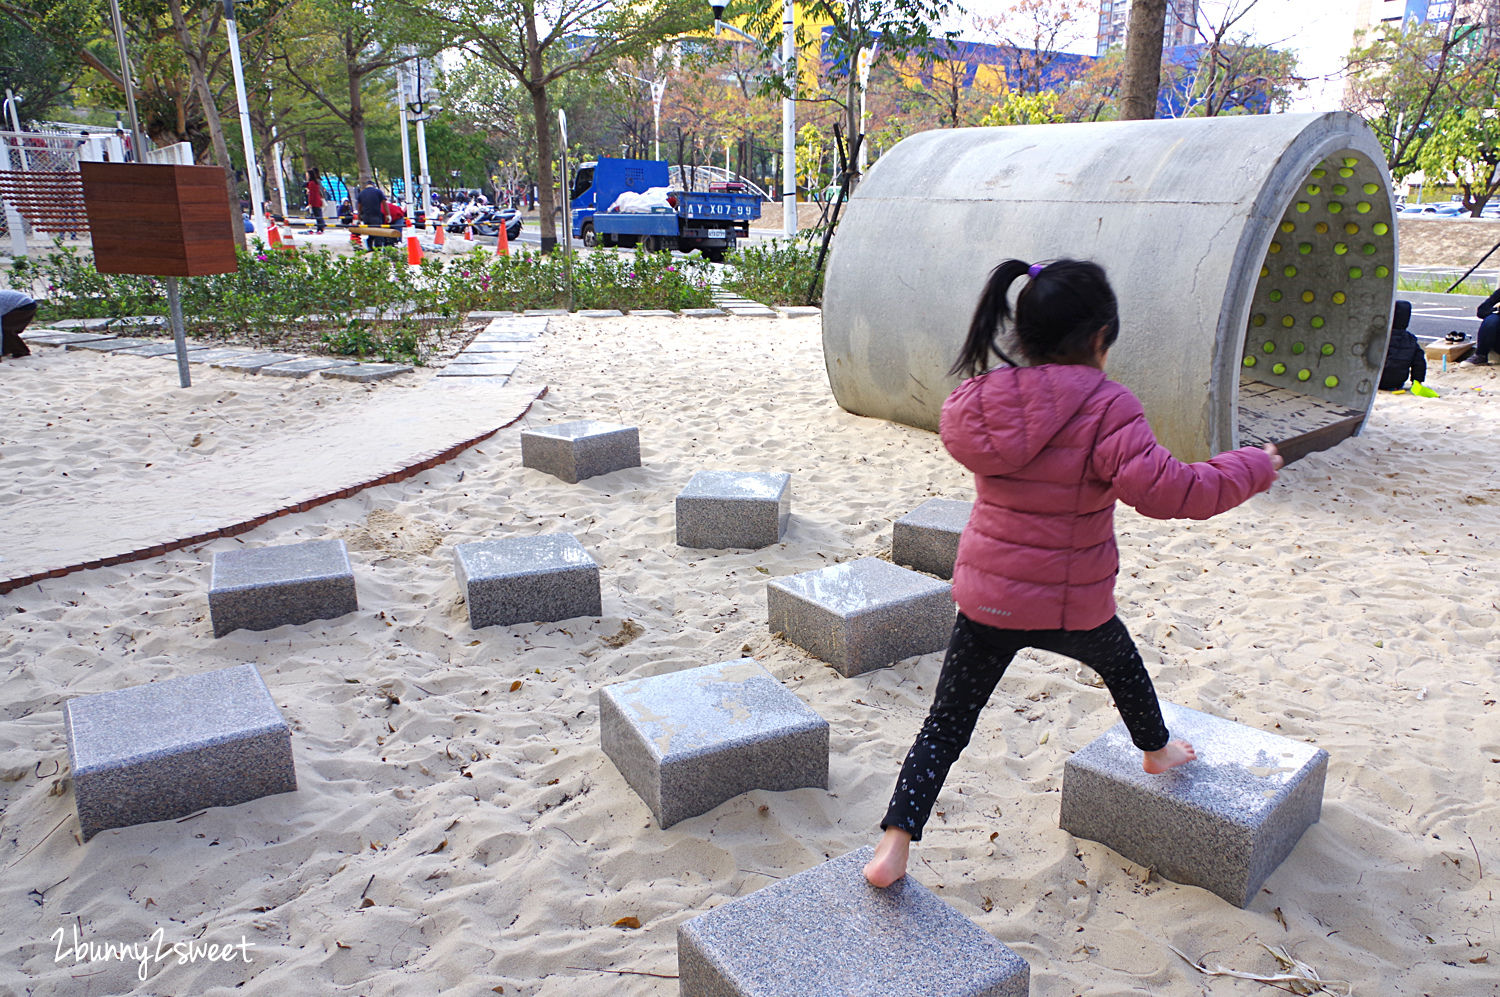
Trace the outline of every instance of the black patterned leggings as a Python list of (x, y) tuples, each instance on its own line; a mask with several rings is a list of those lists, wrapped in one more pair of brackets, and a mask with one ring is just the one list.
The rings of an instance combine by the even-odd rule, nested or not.
[(977, 624), (959, 612), (936, 688), (933, 705), (904, 763), (882, 827), (906, 830), (918, 841), (949, 770), (968, 743), (980, 713), (1016, 653), (1023, 648), (1037, 648), (1075, 659), (1094, 669), (1104, 679), (1136, 746), (1147, 752), (1164, 748), (1169, 739), (1152, 682), (1131, 636), (1117, 616), (1089, 631), (1045, 630), (1005, 630)]

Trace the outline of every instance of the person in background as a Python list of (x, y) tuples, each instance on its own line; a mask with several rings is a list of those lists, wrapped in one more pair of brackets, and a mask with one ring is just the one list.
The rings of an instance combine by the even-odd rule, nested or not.
[(1425, 382), (1427, 374), (1425, 356), (1422, 346), (1408, 328), (1411, 311), (1411, 302), (1397, 299), (1387, 353), (1379, 383), (1379, 390), (1394, 391), (1403, 388), (1409, 378), (1415, 385)]
[(1477, 316), (1482, 320), (1476, 337), (1477, 343), (1474, 353), (1463, 362), (1468, 365), (1481, 366), (1489, 365), (1489, 353), (1500, 353), (1500, 312), (1496, 312), (1500, 304), (1500, 289), (1496, 289), (1477, 309)]
[(19, 358), (30, 355), (30, 351), (21, 335), (35, 315), (37, 307), (36, 301), (22, 292), (11, 290), (0, 290), (0, 356)]
[(402, 237), (401, 233), (405, 226), (406, 216), (404, 209), (398, 201), (388, 199), (383, 206), (383, 210), (386, 226), (397, 231), (397, 237), (384, 239), (382, 244), (386, 246), (399, 246)]
[[(387, 199), (384, 193), (375, 183), (373, 179), (365, 178), (357, 195), (357, 202), (360, 224), (369, 227), (381, 227), (385, 224), (384, 207)], [(374, 236), (367, 236), (367, 248), (372, 249), (384, 244), (384, 240)]]
[(320, 177), (316, 169), (310, 169), (307, 174), (306, 189), (309, 210), (316, 222), (316, 232), (322, 234), (326, 227), (323, 213), (324, 199)]

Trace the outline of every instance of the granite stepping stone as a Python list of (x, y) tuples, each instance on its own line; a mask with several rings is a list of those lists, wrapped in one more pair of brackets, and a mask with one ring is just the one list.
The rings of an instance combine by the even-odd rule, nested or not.
[(117, 337), (110, 337), (66, 344), (63, 349), (70, 351), (77, 350), (86, 350), (109, 353), (119, 350), (138, 347), (150, 344), (150, 340), (133, 338)]
[(476, 340), (459, 353), (459, 357), (468, 356), (494, 354), (505, 354), (521, 356), (530, 356), (534, 348), (531, 340)]
[(436, 373), (436, 377), (462, 378), (485, 377), (509, 377), (519, 366), (519, 361), (508, 361), (504, 362), (464, 363), (451, 364)]
[(692, 309), (683, 309), (680, 313), (682, 317), (693, 318), (716, 317), (723, 317), (728, 313), (718, 308), (694, 308)]
[(196, 364), (207, 364), (212, 365), (223, 361), (252, 355), (253, 351), (243, 348), (225, 348), (221, 347), (198, 350), (190, 353), (189, 362)]
[(674, 318), (678, 317), (678, 313), (668, 309), (644, 309), (640, 310), (630, 310), (628, 314), (633, 317)]
[(459, 587), (464, 590), (471, 628), (532, 622), (554, 621), (602, 614), (599, 566), (573, 535), (548, 534), (458, 544), (454, 549), (456, 574)]
[(950, 639), (955, 612), (949, 584), (876, 558), (864, 558), (770, 581), (767, 587), (769, 628), (850, 677), (911, 657), (944, 649)]
[(299, 378), (304, 378), (315, 372), (354, 365), (355, 361), (322, 357), (309, 357), (295, 360), (284, 361), (259, 368), (258, 373), (265, 376)]
[(797, 318), (817, 316), (821, 314), (821, 308), (814, 306), (783, 306), (775, 308), (784, 318)]
[(1121, 722), (1073, 755), (1064, 766), (1060, 827), (1074, 836), (1100, 842), (1138, 865), (1149, 867), (1166, 880), (1205, 888), (1240, 908), (1249, 906), (1268, 877), (1292, 851), (1304, 831), (1319, 820), (1328, 759), (1328, 752), (1305, 743), (1166, 702), (1160, 704), (1171, 735), (1193, 743), (1199, 759), (1156, 776), (1143, 772), (1140, 752)]
[(50, 328), (69, 330), (95, 331), (104, 329), (110, 325), (113, 319), (109, 318), (77, 318), (53, 321), (48, 323)]
[(77, 812), (84, 841), (103, 830), (183, 817), (208, 807), (231, 806), (297, 788), (288, 727), (254, 665), (242, 665), (69, 700), (64, 705), (64, 721)]
[(76, 332), (49, 328), (45, 330), (31, 330), (22, 334), (22, 338), (28, 343), (34, 343), (44, 345), (63, 346), (102, 339), (113, 339), (114, 337), (106, 333)]
[(619, 470), (641, 466), (638, 428), (594, 420), (577, 420), (522, 430), (520, 434), (522, 465), (554, 476), (568, 483), (576, 483), (585, 479)]
[(210, 614), (215, 638), (239, 629), (263, 631), (286, 625), (333, 619), (358, 610), (355, 582), (343, 540), (323, 540), (222, 552), (214, 556), (209, 596)]
[(960, 536), (971, 514), (973, 503), (939, 498), (934, 498), (923, 503), (914, 510), (896, 521), (893, 527), (892, 560), (896, 563), (948, 579), (952, 578)]
[(868, 885), (861, 872), (874, 851), (867, 846), (777, 882), (680, 924), (677, 935), (681, 997), (1028, 997), (1029, 967), (1026, 961), (909, 875), (883, 890)]
[(789, 523), (791, 498), (789, 474), (781, 472), (699, 471), (675, 498), (676, 542), (683, 547), (714, 549), (759, 549), (780, 542)]
[(410, 365), (398, 364), (358, 363), (350, 365), (326, 369), (319, 372), (322, 377), (358, 382), (375, 382), (412, 372), (414, 368)]
[(724, 801), (753, 790), (783, 791), (806, 787), (827, 788), (829, 724), (753, 659), (745, 658), (607, 685), (599, 693), (602, 749), (665, 829), (684, 819), (706, 813)]
[[(150, 357), (175, 356), (176, 348), (174, 342), (161, 342), (157, 341), (144, 346), (116, 351), (119, 355), (126, 355)], [(203, 350), (208, 348), (206, 344), (189, 342), (186, 345), (186, 352), (191, 353)]]
[(300, 355), (280, 352), (254, 352), (238, 357), (212, 362), (211, 366), (217, 369), (231, 370), (254, 374), (258, 374), (261, 368), (294, 360), (304, 359)]
[(577, 317), (586, 318), (609, 318), (624, 317), (624, 312), (618, 309), (590, 309), (577, 312)]

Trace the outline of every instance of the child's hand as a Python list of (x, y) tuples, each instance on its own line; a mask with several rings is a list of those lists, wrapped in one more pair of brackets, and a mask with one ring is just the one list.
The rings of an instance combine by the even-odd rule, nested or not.
[(1275, 445), (1267, 442), (1262, 448), (1271, 458), (1274, 471), (1278, 471), (1283, 468), (1285, 463), (1283, 459), (1279, 454)]

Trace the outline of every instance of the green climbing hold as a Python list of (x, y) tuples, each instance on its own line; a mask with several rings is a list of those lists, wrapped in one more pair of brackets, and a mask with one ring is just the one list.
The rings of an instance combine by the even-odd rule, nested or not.
[(1390, 268), (1384, 265), (1377, 266), (1375, 273), (1376, 273), (1377, 277), (1384, 278), (1388, 277), (1390, 274)]
[(1334, 244), (1333, 250), (1336, 255), (1345, 255), (1348, 251), (1348, 244), (1341, 242)]
[(1272, 290), (1268, 293), (1268, 297), (1271, 302), (1278, 302), (1282, 300), (1283, 294), (1280, 290)]
[(1325, 319), (1320, 316), (1314, 316), (1310, 321), (1310, 325), (1314, 328), (1323, 328), (1325, 324)]
[(1296, 211), (1299, 213), (1306, 213), (1310, 211), (1311, 205), (1307, 202), (1303, 201), (1296, 204)]
[(1383, 222), (1377, 222), (1373, 227), (1374, 234), (1381, 236), (1388, 234), (1390, 230), (1388, 225)]
[(1312, 244), (1304, 242), (1299, 244), (1299, 253), (1305, 255), (1312, 253), (1313, 248)]
[(1335, 195), (1342, 196), (1348, 193), (1348, 187), (1343, 184), (1335, 184), (1331, 189)]
[(1342, 203), (1337, 201), (1330, 201), (1327, 207), (1329, 212), (1336, 214), (1341, 213), (1344, 207)]
[(1351, 279), (1361, 279), (1363, 276), (1363, 272), (1361, 268), (1357, 267), (1351, 267), (1348, 272)]
[(1267, 341), (1262, 345), (1263, 352), (1268, 354), (1274, 352), (1276, 347), (1274, 341)]
[(1356, 207), (1356, 211), (1361, 214), (1368, 214), (1372, 209), (1371, 203), (1362, 201), (1357, 203)]
[(1306, 381), (1310, 379), (1312, 375), (1311, 371), (1307, 369), (1303, 369), (1298, 372), (1297, 377), (1298, 381)]
[(1330, 356), (1334, 354), (1335, 350), (1335, 346), (1330, 343), (1324, 343), (1320, 349), (1320, 353), (1324, 356)]
[(1244, 356), (1243, 365), (1248, 368), (1256, 366), (1257, 358), (1252, 355), (1249, 355), (1245, 357)]
[(1277, 362), (1272, 366), (1273, 373), (1278, 375), (1285, 374), (1287, 370), (1287, 368), (1285, 364), (1281, 362)]
[(1379, 185), (1373, 182), (1368, 182), (1362, 185), (1363, 192), (1368, 195), (1374, 195), (1380, 190)]
[(1293, 354), (1300, 355), (1305, 351), (1305, 344), (1301, 342), (1294, 342), (1291, 347), (1291, 351)]
[(1324, 380), (1325, 387), (1330, 388), (1334, 388), (1338, 386), (1339, 380), (1337, 376), (1329, 375)]

